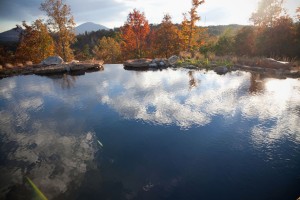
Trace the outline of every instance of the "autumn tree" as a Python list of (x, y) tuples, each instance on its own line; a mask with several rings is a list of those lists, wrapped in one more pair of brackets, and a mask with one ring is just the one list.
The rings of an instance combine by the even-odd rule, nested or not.
[(295, 25), (296, 31), (296, 39), (295, 44), (297, 45), (295, 45), (297, 48), (297, 58), (300, 59), (300, 5), (296, 10), (298, 21)]
[(239, 30), (235, 36), (235, 53), (240, 56), (242, 56), (246, 55), (251, 56), (255, 55), (255, 49), (256, 33), (255, 28), (251, 26), (247, 26), (245, 27), (244, 27), (240, 30)]
[(257, 50), (259, 54), (264, 56), (281, 57), (292, 57), (296, 56), (295, 53), (296, 44), (295, 46), (296, 33), (293, 21), (290, 17), (283, 16), (275, 21), (272, 28), (267, 28), (260, 32), (257, 38)]
[(23, 27), (24, 25), (25, 29), (21, 37), (21, 40), (16, 52), (16, 57), (21, 61), (25, 61), (29, 60), (33, 62), (34, 63), (38, 63), (49, 56), (54, 55), (54, 42), (48, 31), (48, 29), (46, 25), (40, 20), (36, 20), (31, 26), (27, 25), (26, 22), (23, 22)]
[(122, 50), (122, 51), (126, 57), (135, 58), (135, 57), (140, 58), (144, 56), (146, 48), (146, 38), (149, 33), (150, 30), (148, 22), (145, 17), (144, 13), (139, 12), (138, 10), (134, 9), (133, 12), (129, 13), (127, 20), (124, 25), (121, 29), (121, 38), (123, 41), (121, 46)]
[(220, 36), (215, 46), (215, 51), (217, 55), (225, 55), (232, 54), (234, 50), (234, 37), (231, 31), (232, 30), (227, 30)]
[(97, 59), (101, 59), (105, 61), (107, 63), (115, 63), (118, 61), (121, 54), (121, 49), (119, 43), (112, 38), (110, 37), (103, 37), (94, 48), (93, 51)]
[(197, 8), (206, 1), (202, 0), (192, 0), (192, 7), (188, 14), (184, 13), (184, 19), (182, 22), (181, 26), (181, 30), (182, 46), (183, 50), (189, 51), (190, 52), (194, 52), (199, 46), (199, 42), (197, 37), (196, 36), (200, 30), (199, 29), (196, 25), (196, 22), (200, 20), (200, 17), (197, 12)]
[(156, 31), (154, 40), (155, 44), (154, 45), (154, 49), (156, 50), (158, 55), (162, 56), (167, 58), (174, 54), (179, 54), (179, 38), (178, 29), (173, 23), (172, 25), (171, 16), (167, 14), (166, 14), (163, 19), (161, 24), (158, 30)]
[(254, 24), (255, 26), (262, 27), (272, 27), (276, 21), (285, 11), (282, 6), (284, 0), (260, 0), (259, 4), (258, 2), (258, 7), (256, 12), (255, 12), (251, 15), (250, 19)]
[(70, 6), (67, 5), (63, 3), (63, 0), (45, 0), (45, 2), (41, 4), (40, 10), (41, 8), (41, 10), (46, 12), (49, 18), (48, 23), (52, 31), (57, 35), (56, 42), (56, 51), (65, 61), (69, 61), (73, 59), (73, 52), (70, 46), (75, 40), (75, 34), (74, 30), (75, 24), (73, 16), (72, 17)]

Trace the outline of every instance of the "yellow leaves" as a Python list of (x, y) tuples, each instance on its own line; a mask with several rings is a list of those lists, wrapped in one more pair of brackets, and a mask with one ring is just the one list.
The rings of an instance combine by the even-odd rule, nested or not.
[(17, 49), (16, 56), (20, 61), (25, 61), (30, 60), (34, 63), (38, 63), (49, 56), (53, 55), (54, 53), (54, 44), (53, 40), (48, 31), (47, 26), (43, 24), (41, 20), (37, 20), (30, 26), (29, 26), (25, 23), (23, 24), (26, 28), (23, 35), (22, 39)]
[(41, 5), (40, 9), (46, 12), (49, 18), (48, 20), (48, 24), (51, 25), (51, 29), (55, 32), (57, 33), (56, 50), (56, 51), (65, 61), (69, 61), (73, 59), (74, 57), (73, 52), (70, 46), (75, 40), (75, 35), (74, 30), (75, 24), (74, 19), (71, 13), (71, 10), (69, 5), (64, 4), (62, 0), (45, 0)]
[(201, 43), (200, 41), (199, 43), (199, 36), (198, 31), (199, 31), (196, 25), (196, 22), (200, 20), (200, 16), (199, 18), (197, 11), (198, 6), (205, 2), (204, 0), (192, 0), (192, 7), (190, 11), (189, 12), (189, 18), (188, 20), (186, 12), (184, 15), (184, 20), (182, 21), (181, 28), (181, 36), (182, 44), (181, 46), (183, 50), (190, 51), (194, 51), (198, 49)]
[(93, 50), (93, 52), (95, 55), (97, 59), (101, 59), (105, 61), (107, 63), (115, 63), (118, 61), (121, 54), (121, 51), (120, 46), (113, 38), (107, 37), (103, 37), (95, 47)]

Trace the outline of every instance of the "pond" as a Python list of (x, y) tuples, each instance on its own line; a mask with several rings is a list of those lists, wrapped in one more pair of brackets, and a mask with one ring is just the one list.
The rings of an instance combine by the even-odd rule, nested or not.
[(131, 200), (152, 199), (176, 200), (187, 199), (238, 199), (297, 199), (300, 194), (300, 79), (275, 79), (240, 71), (231, 72), (221, 76), (212, 71), (196, 71), (185, 69), (168, 69), (160, 71), (128, 71), (123, 69), (122, 65), (105, 65), (105, 70), (78, 76), (63, 75), (59, 76), (40, 76), (32, 75), (11, 77), (0, 80), (0, 199), (33, 199), (36, 195), (26, 178), (30, 178), (48, 199), (108, 199), (112, 200), (127, 199)]

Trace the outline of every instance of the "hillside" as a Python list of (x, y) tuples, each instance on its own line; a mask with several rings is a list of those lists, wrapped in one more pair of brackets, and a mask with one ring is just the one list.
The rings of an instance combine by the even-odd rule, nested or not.
[(19, 26), (18, 26), (14, 28), (4, 32), (0, 33), (0, 42), (3, 43), (18, 42), (20, 37), (21, 32), (22, 34), (23, 29)]

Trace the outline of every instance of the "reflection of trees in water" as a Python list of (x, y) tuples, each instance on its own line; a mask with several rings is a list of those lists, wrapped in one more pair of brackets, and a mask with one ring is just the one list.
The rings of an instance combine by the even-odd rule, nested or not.
[(61, 86), (62, 89), (69, 89), (74, 87), (76, 82), (76, 78), (77, 80), (76, 76), (66, 75), (68, 74), (63, 74), (63, 75), (59, 82)]
[(191, 90), (193, 88), (198, 86), (198, 80), (195, 79), (194, 75), (194, 71), (190, 71), (188, 72), (189, 78), (189, 90)]
[(249, 92), (252, 93), (259, 93), (263, 91), (264, 89), (264, 78), (261, 74), (257, 73), (251, 73), (250, 82)]
[(69, 89), (74, 87), (77, 79), (77, 77), (73, 75), (63, 74), (61, 75), (56, 75), (48, 77), (51, 78), (54, 82), (59, 84), (60, 85), (62, 89)]

